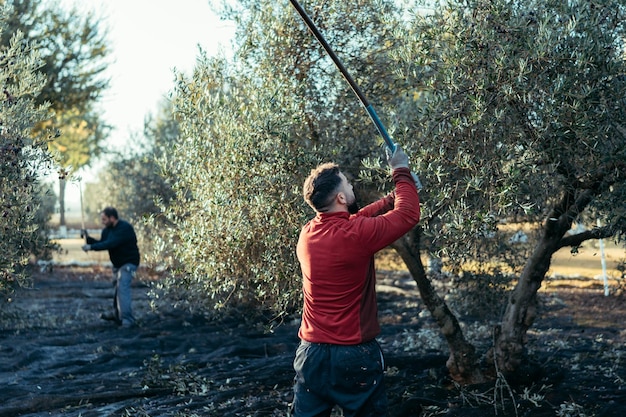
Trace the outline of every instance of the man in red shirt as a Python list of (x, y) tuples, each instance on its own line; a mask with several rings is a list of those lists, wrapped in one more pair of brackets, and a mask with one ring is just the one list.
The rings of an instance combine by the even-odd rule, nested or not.
[(387, 402), (383, 381), (384, 364), (382, 352), (375, 338), (380, 332), (376, 304), (374, 254), (397, 240), (417, 224), (420, 217), (419, 199), (415, 180), (408, 167), (408, 156), (398, 147), (387, 159), (393, 171), (395, 191), (358, 211), (352, 186), (336, 164), (326, 163), (314, 169), (304, 183), (304, 198), (317, 215), (302, 228), (297, 246), (297, 253), (303, 276), (304, 305), (299, 335), (301, 340), (294, 362), (295, 376), (294, 397), (291, 412), (294, 417), (330, 416), (334, 405), (341, 406), (344, 416), (386, 416)]

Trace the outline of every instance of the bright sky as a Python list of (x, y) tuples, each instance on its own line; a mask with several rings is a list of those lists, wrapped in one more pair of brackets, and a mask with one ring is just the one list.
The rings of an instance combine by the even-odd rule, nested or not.
[(105, 26), (109, 28), (109, 38), (111, 42), (112, 60), (110, 67), (111, 87), (105, 94), (102, 103), (105, 113), (105, 119), (116, 128), (110, 140), (121, 144), (128, 136), (128, 131), (142, 131), (145, 114), (156, 111), (158, 102), (173, 88), (173, 68), (190, 73), (195, 64), (199, 44), (210, 55), (216, 54), (220, 48), (228, 50), (230, 38), (235, 30), (231, 22), (220, 21), (211, 8), (211, 0), (82, 0), (78, 1), (64, 0), (69, 4), (78, 4), (79, 8), (96, 11), (98, 15), (105, 17)]
[[(108, 142), (118, 148), (126, 146), (132, 132), (142, 133), (145, 116), (149, 113), (155, 113), (159, 103), (174, 86), (173, 68), (190, 74), (195, 64), (199, 45), (210, 55), (215, 55), (221, 50), (228, 51), (235, 28), (232, 22), (220, 21), (210, 5), (218, 0), (62, 0), (62, 4), (69, 6), (76, 4), (79, 10), (92, 10), (104, 18), (103, 27), (108, 27), (108, 38), (111, 43), (111, 62), (107, 76), (111, 79), (110, 88), (105, 92), (100, 105), (104, 113), (103, 119), (114, 127)], [(82, 174), (83, 178), (90, 181), (98, 167)], [(74, 199), (72, 187), (68, 184), (68, 201)]]

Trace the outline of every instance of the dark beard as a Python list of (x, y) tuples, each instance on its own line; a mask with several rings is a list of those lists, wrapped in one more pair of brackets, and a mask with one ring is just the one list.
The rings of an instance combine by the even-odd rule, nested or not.
[(351, 214), (355, 214), (359, 211), (359, 207), (357, 202), (355, 201), (347, 206), (348, 212)]

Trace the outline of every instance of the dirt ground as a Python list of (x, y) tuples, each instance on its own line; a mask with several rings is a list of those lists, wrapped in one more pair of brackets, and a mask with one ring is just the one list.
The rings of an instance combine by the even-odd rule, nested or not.
[[(297, 343), (297, 321), (286, 322), (269, 332), (266, 323), (246, 324), (232, 319), (216, 323), (172, 308), (150, 309), (149, 281), (138, 279), (133, 288), (136, 329), (122, 329), (98, 317), (110, 307), (113, 290), (107, 267), (91, 266), (58, 267), (36, 272), (33, 288), (20, 290), (0, 311), (0, 417), (19, 416), (285, 416), (292, 397), (292, 362)], [(502, 379), (473, 387), (457, 387), (446, 377), (446, 346), (409, 278), (401, 273), (380, 273), (379, 309), (383, 330), (379, 340), (386, 354), (387, 368), (386, 382), (391, 416), (626, 416), (626, 393), (624, 296), (604, 296), (600, 281), (591, 279), (592, 286), (553, 284), (541, 293), (542, 313), (528, 335), (529, 358), (533, 364), (525, 384), (519, 386)], [(488, 344), (489, 325), (464, 321), (467, 337), (482, 349)]]

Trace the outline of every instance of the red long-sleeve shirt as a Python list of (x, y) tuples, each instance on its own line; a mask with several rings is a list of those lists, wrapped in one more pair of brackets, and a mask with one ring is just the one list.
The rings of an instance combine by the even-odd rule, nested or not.
[(365, 207), (352, 217), (346, 212), (320, 213), (302, 228), (297, 246), (297, 253), (303, 276), (304, 304), (299, 336), (303, 340), (315, 343), (324, 343), (344, 345), (354, 345), (372, 340), (380, 333), (380, 327), (378, 322), (375, 286), (376, 282), (374, 262), (374, 254), (394, 242), (418, 223), (420, 216), (419, 199), (413, 178), (408, 168), (400, 168), (393, 171), (393, 178), (396, 185), (395, 192)]

